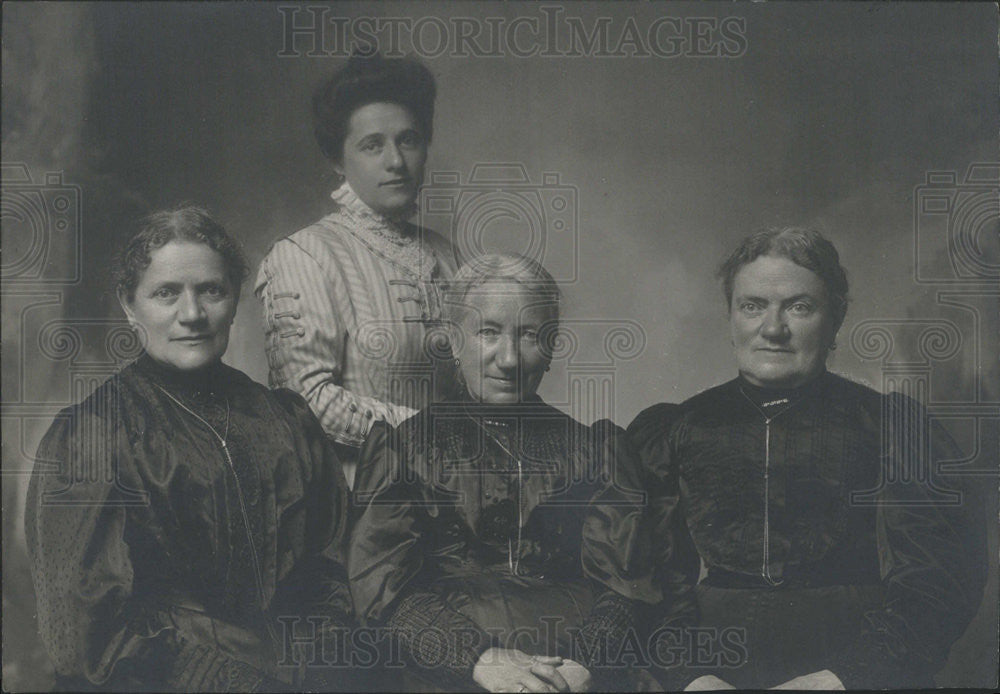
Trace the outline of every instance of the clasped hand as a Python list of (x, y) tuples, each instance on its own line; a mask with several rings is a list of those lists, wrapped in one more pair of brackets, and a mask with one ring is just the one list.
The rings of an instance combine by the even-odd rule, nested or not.
[(516, 649), (490, 648), (481, 654), (473, 670), (473, 680), (489, 692), (584, 692), (590, 688), (590, 673), (586, 668), (574, 661), (555, 656), (533, 656)]

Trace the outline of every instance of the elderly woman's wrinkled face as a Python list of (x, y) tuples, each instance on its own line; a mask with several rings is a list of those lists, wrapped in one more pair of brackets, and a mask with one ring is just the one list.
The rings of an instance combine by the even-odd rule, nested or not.
[(539, 296), (513, 281), (505, 282), (490, 282), (469, 292), (466, 298), (456, 327), (461, 334), (453, 337), (460, 370), (470, 394), (478, 400), (488, 403), (513, 403), (533, 397), (550, 362), (539, 339), (544, 327), (556, 319), (552, 304), (540, 303)]
[(426, 138), (410, 111), (397, 103), (376, 102), (359, 107), (351, 115), (344, 144), (342, 160), (336, 167), (362, 201), (377, 212), (390, 216), (396, 216), (409, 210), (422, 183), (427, 152)]
[(198, 370), (219, 360), (227, 349), (230, 329), (237, 308), (238, 294), (227, 273), (223, 257), (207, 245), (186, 241), (171, 241), (150, 253), (150, 264), (143, 273), (132, 297), (118, 296), (131, 324), (137, 327), (146, 352), (160, 364), (183, 371)]
[(828, 351), (833, 342), (838, 328), (833, 307), (822, 279), (813, 272), (784, 257), (766, 255), (742, 267), (735, 275), (730, 313), (732, 339), (740, 373), (753, 384), (766, 387), (798, 387), (824, 371)]

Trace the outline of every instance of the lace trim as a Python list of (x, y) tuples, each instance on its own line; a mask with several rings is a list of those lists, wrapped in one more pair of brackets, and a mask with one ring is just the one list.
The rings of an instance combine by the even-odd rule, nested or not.
[(433, 251), (424, 244), (412, 226), (404, 220), (416, 211), (415, 204), (398, 218), (390, 218), (375, 211), (359, 198), (346, 181), (330, 195), (338, 206), (338, 213), (345, 218), (345, 227), (375, 252), (388, 260), (397, 264), (425, 281), (431, 280), (437, 270), (437, 258)]

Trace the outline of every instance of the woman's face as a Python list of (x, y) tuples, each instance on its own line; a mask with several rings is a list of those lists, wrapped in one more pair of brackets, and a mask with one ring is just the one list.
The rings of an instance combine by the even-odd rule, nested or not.
[(460, 370), (470, 394), (481, 402), (497, 404), (518, 402), (534, 395), (549, 364), (549, 359), (542, 350), (539, 336), (545, 324), (555, 319), (551, 305), (540, 303), (538, 295), (526, 290), (517, 282), (488, 282), (470, 292), (465, 299), (456, 329), (461, 333), (453, 338)]
[(373, 210), (387, 216), (396, 216), (410, 208), (422, 183), (427, 152), (426, 137), (408, 109), (395, 103), (377, 102), (358, 107), (351, 115), (344, 144), (342, 160), (335, 168), (344, 176), (357, 195)]
[(156, 362), (183, 371), (198, 370), (219, 360), (227, 349), (230, 329), (237, 308), (238, 292), (227, 275), (224, 260), (220, 254), (206, 245), (188, 241), (171, 241), (150, 254), (150, 264), (142, 274), (132, 299), (118, 295), (130, 323), (140, 328), (139, 333), (146, 351)]
[(828, 351), (839, 327), (825, 285), (818, 275), (784, 257), (767, 255), (762, 256), (742, 267), (735, 276), (730, 314), (732, 339), (740, 373), (753, 384), (766, 387), (796, 387), (809, 381), (824, 370)]

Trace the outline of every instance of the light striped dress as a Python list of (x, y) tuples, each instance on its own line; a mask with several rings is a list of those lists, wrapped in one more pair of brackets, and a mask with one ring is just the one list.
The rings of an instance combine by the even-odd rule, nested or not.
[(393, 221), (371, 210), (346, 183), (331, 195), (339, 209), (312, 225), (276, 242), (260, 266), (254, 292), (263, 305), (270, 387), (287, 387), (303, 395), (330, 437), (343, 444), (360, 447), (375, 421), (383, 420), (394, 426), (428, 404), (434, 392), (448, 386), (440, 380), (453, 378), (441, 316), (442, 283), (455, 272), (452, 245), (438, 233), (404, 222)]

